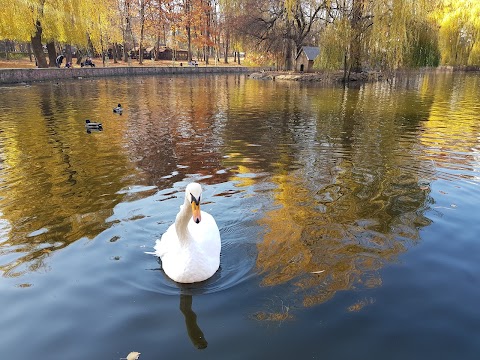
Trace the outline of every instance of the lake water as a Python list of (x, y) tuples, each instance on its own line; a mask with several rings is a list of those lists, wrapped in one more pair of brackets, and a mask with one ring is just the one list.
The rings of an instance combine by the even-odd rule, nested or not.
[[(373, 83), (347, 89), (308, 84), (251, 80), (242, 75), (113, 78), (76, 80), (0, 87), (0, 293), (0, 350), (3, 358), (19, 360), (121, 359), (135, 350), (144, 359), (479, 359), (480, 343), (480, 74), (454, 74), (409, 75), (392, 83)], [(221, 269), (211, 279), (197, 285), (179, 286), (168, 279), (161, 269), (161, 262), (148, 252), (175, 218), (187, 182), (199, 181), (204, 189), (204, 209), (216, 218), (222, 237)], [(86, 118), (103, 123), (104, 131), (87, 133), (84, 125)], [(119, 102), (125, 108), (122, 116), (111, 111)]]

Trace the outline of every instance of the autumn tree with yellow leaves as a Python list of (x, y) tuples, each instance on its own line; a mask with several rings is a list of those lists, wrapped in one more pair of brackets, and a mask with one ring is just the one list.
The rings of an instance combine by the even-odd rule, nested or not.
[(441, 5), (433, 15), (439, 26), (439, 45), (441, 56), (441, 63), (448, 65), (480, 65), (480, 1), (476, 0), (444, 0)]
[(56, 45), (74, 45), (80, 48), (87, 48), (91, 45), (95, 51), (102, 52), (108, 43), (119, 38), (120, 32), (118, 27), (114, 26), (117, 19), (112, 12), (114, 0), (105, 0), (100, 2), (65, 0), (15, 0), (5, 2), (0, 9), (0, 39), (7, 39), (19, 41), (30, 42), (39, 67), (48, 67), (42, 44), (46, 44), (49, 54), (49, 65), (54, 67), (56, 55)]

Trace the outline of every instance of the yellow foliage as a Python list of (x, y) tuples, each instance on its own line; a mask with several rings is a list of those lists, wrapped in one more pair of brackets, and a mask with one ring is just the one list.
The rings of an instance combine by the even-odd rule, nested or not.
[(75, 45), (82, 47), (87, 46), (89, 35), (96, 50), (101, 50), (101, 43), (105, 43), (107, 39), (114, 41), (120, 41), (121, 37), (120, 28), (115, 22), (120, 17), (114, 12), (117, 7), (116, 0), (104, 0), (100, 2), (90, 1), (64, 0), (15, 0), (4, 2), (0, 8), (0, 40), (6, 39), (20, 41), (29, 41), (36, 31), (35, 24), (37, 20), (41, 23), (43, 41), (53, 41)]
[(348, 19), (343, 18), (326, 27), (320, 36), (322, 41), (320, 56), (315, 60), (315, 66), (326, 69), (340, 69), (343, 65), (344, 57), (348, 48), (352, 30), (351, 25)]
[(30, 41), (31, 36), (35, 30), (35, 25), (33, 19), (36, 13), (36, 7), (25, 1), (17, 0), (19, 1), (5, 1), (0, 8), (0, 40), (5, 39), (23, 41)]
[[(384, 1), (366, 0), (356, 7), (353, 3), (344, 3), (346, 7), (330, 14), (335, 17), (333, 23), (326, 26), (320, 35), (322, 52), (317, 65), (327, 68), (342, 68), (346, 60), (347, 66), (357, 60), (350, 57), (356, 54), (351, 51), (361, 51), (363, 57), (368, 58), (369, 66), (376, 68), (383, 68), (394, 69), (405, 65), (405, 59), (413, 47), (412, 43), (419, 38), (417, 31), (429, 31), (422, 28), (419, 24), (427, 26), (426, 20), (431, 9), (435, 7), (436, 1), (420, 0), (416, 1), (406, 0)], [(412, 27), (415, 23), (417, 27)]]
[(480, 2), (477, 0), (443, 0), (441, 5), (433, 14), (440, 28), (439, 33), (439, 44), (441, 52), (442, 63), (448, 65), (476, 65), (480, 64), (479, 38), (480, 34)]

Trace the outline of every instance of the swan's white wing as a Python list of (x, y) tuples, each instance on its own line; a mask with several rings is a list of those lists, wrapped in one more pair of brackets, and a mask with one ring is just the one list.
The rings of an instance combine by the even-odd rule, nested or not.
[(172, 224), (162, 236), (161, 238), (156, 240), (156, 243), (154, 247), (155, 251), (155, 254), (161, 258), (167, 253), (174, 250), (175, 246), (179, 245), (177, 237), (175, 228), (175, 224)]

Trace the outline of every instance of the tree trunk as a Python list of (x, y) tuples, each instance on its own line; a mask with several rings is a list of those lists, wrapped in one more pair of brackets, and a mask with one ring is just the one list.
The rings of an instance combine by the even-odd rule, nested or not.
[(293, 70), (292, 69), (293, 65), (292, 54), (292, 47), (291, 40), (289, 39), (287, 39), (286, 51), (285, 58), (285, 67), (287, 71)]
[(140, 32), (139, 51), (139, 64), (143, 64), (143, 43), (144, 37), (145, 17), (145, 2), (144, 0), (140, 0), (140, 22), (141, 28)]
[(30, 62), (32, 62), (32, 52), (31, 43), (28, 43), (27, 46), (29, 57)]
[(285, 67), (287, 71), (293, 70), (292, 69), (292, 63), (293, 65), (292, 56), (292, 52), (293, 50), (291, 36), (291, 23), (288, 19), (287, 24), (287, 32), (285, 40), (286, 41), (285, 58)]
[(118, 54), (118, 47), (117, 49), (118, 44), (117, 43), (113, 43), (112, 48), (112, 54), (113, 60), (115, 64), (118, 63), (118, 58), (117, 60)]
[(57, 55), (55, 47), (55, 43), (53, 41), (46, 43), (49, 59), (49, 67), (55, 67), (56, 65), (56, 59)]
[(139, 64), (142, 65), (143, 65), (143, 45), (142, 40), (140, 40), (139, 47)]
[(158, 55), (160, 51), (160, 35), (158, 35), (157, 38), (155, 53), (155, 58), (154, 58), (156, 62), (158, 59)]
[(187, 32), (188, 50), (188, 61), (192, 61), (192, 56), (191, 39), (191, 30), (190, 26), (187, 26)]
[(124, 62), (128, 62), (128, 53), (126, 43), (124, 40), (123, 47), (123, 56)]
[(352, 36), (350, 42), (350, 67), (351, 71), (356, 72), (361, 72), (362, 70), (361, 42), (362, 28), (362, 21), (364, 5), (364, 0), (353, 0), (352, 11), (351, 23), (352, 31)]
[(227, 64), (228, 64), (228, 55), (229, 51), (230, 33), (228, 26), (227, 28), (225, 38), (225, 48), (224, 63)]
[(82, 51), (79, 49), (77, 49), (76, 54), (77, 58), (76, 63), (78, 65), (80, 65), (82, 61), (83, 55)]
[(46, 68), (48, 67), (41, 40), (42, 33), (42, 29), (41, 25), (39, 21), (37, 21), (36, 24), (36, 31), (35, 36), (31, 37), (31, 41), (33, 52), (35, 56), (38, 69), (39, 68)]
[(72, 56), (71, 45), (69, 44), (67, 45), (66, 46), (66, 63), (72, 63)]
[(191, 38), (191, 0), (185, 0), (185, 9), (187, 20), (186, 28), (187, 36), (187, 43), (188, 57), (187, 61), (192, 61), (192, 57)]
[(124, 7), (125, 13), (125, 30), (123, 39), (124, 43), (123, 42), (124, 48), (124, 60), (125, 62), (129, 62), (129, 54), (126, 44), (127, 46), (127, 41), (130, 40), (126, 37), (130, 36), (130, 39), (133, 45), (133, 50), (135, 53), (135, 43), (131, 24), (130, 9), (130, 1), (125, 1), (125, 9)]

